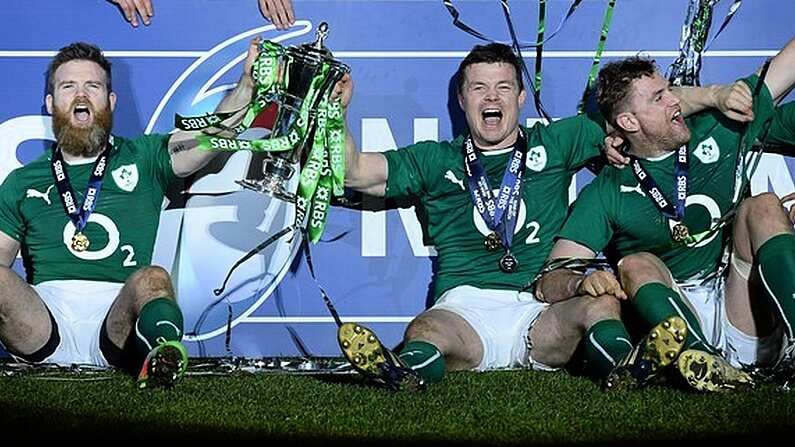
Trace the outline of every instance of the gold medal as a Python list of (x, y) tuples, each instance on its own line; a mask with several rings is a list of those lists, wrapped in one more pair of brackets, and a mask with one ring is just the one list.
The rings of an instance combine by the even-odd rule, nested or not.
[(690, 236), (688, 227), (682, 223), (676, 223), (672, 229), (672, 239), (676, 242), (681, 243), (687, 240)]
[(82, 232), (76, 232), (72, 238), (71, 246), (74, 251), (81, 252), (87, 250), (90, 244), (89, 240)]
[(488, 251), (495, 251), (501, 248), (501, 241), (499, 236), (496, 232), (492, 232), (484, 239), (484, 245)]

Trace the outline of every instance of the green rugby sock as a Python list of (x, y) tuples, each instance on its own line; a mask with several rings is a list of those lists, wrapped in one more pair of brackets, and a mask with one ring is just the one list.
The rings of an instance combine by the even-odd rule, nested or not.
[(785, 323), (785, 330), (790, 340), (794, 338), (793, 328), (795, 328), (795, 234), (780, 234), (769, 239), (758, 249), (757, 254), (760, 275), (766, 294), (772, 301)]
[(634, 305), (643, 320), (651, 327), (655, 326), (671, 316), (679, 315), (687, 322), (688, 333), (683, 350), (694, 349), (705, 351), (713, 354), (717, 351), (708, 344), (701, 328), (699, 321), (682, 299), (674, 290), (661, 283), (652, 283), (646, 284), (639, 288), (634, 297)]
[(167, 298), (156, 298), (145, 304), (141, 310), (135, 325), (136, 345), (139, 352), (146, 356), (154, 347), (166, 341), (181, 341), (183, 333), (183, 317), (182, 313), (174, 300)]
[(624, 325), (620, 320), (610, 319), (600, 321), (594, 324), (587, 330), (583, 341), (584, 345), (585, 368), (588, 373), (598, 378), (606, 378), (610, 372), (633, 348), (629, 335)]
[(400, 359), (410, 368), (418, 373), (418, 374), (427, 384), (440, 382), (444, 375), (445, 369), (444, 358), (442, 354), (436, 346), (427, 342), (414, 340), (407, 342), (402, 349), (399, 354)]

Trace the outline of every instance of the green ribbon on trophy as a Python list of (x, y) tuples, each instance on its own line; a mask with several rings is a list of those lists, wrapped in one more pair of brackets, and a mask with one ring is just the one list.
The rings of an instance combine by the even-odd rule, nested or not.
[(317, 111), (317, 122), (318, 126), (314, 136), (314, 140), (305, 165), (301, 171), (296, 200), (296, 222), (303, 222), (306, 217), (306, 225), (310, 241), (314, 243), (318, 241), (323, 232), (327, 218), (328, 209), (332, 195), (338, 197), (344, 195), (345, 153), (344, 149), (345, 139), (341, 105), (339, 101), (329, 101), (324, 98)]
[[(323, 34), (318, 37), (319, 45), (286, 48), (274, 42), (263, 41), (257, 58), (252, 67), (252, 76), (255, 82), (254, 94), (240, 123), (233, 127), (224, 126), (223, 121), (241, 111), (212, 113), (198, 117), (176, 117), (175, 126), (181, 130), (204, 131), (197, 139), (200, 148), (209, 151), (235, 151), (242, 150), (275, 154), (270, 161), (279, 163), (276, 176), (268, 181), (285, 183), (294, 170), (288, 165), (301, 160), (304, 146), (309, 152), (301, 170), (297, 194), (288, 193), (283, 186), (249, 180), (238, 181), (243, 187), (272, 194), (296, 204), (296, 224), (306, 226), (310, 241), (314, 243), (320, 239), (324, 229), (332, 196), (342, 196), (344, 192), (345, 161), (344, 156), (345, 133), (342, 106), (339, 99), (330, 99), (333, 86), (349, 68), (333, 59), (322, 45)], [(259, 114), (272, 103), (280, 104), (279, 118), (293, 120), (284, 130), (274, 125), (271, 138), (254, 140), (221, 137), (214, 134), (220, 131), (228, 131), (237, 135), (249, 129)], [(297, 111), (284, 105), (288, 101), (301, 102)], [(310, 72), (309, 81), (297, 81), (298, 77)], [(296, 78), (291, 85), (291, 74)], [(309, 83), (299, 86), (297, 82)]]
[[(232, 128), (223, 125), (223, 121), (238, 113), (240, 110), (225, 112), (216, 112), (196, 117), (184, 117), (178, 114), (175, 118), (175, 125), (177, 129), (190, 131), (214, 129), (221, 131), (228, 131), (239, 134), (248, 129), (256, 117), (274, 98), (282, 86), (277, 80), (279, 59), (285, 54), (283, 47), (270, 41), (263, 41), (260, 45), (260, 50), (252, 68), (252, 77), (255, 82), (255, 90), (252, 101), (248, 104), (246, 113), (240, 124)], [(217, 143), (216, 147), (208, 146), (209, 140), (203, 137), (201, 148), (208, 150), (219, 150), (221, 145)]]

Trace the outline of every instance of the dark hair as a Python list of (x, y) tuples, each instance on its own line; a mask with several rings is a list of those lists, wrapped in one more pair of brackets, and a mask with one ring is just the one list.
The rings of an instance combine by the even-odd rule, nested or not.
[(599, 72), (596, 92), (599, 108), (605, 119), (615, 126), (615, 118), (620, 112), (631, 92), (632, 82), (644, 76), (652, 77), (657, 70), (654, 60), (636, 56), (609, 63)]
[(108, 91), (112, 91), (111, 63), (104, 56), (101, 51), (97, 46), (83, 42), (76, 42), (62, 48), (51, 61), (48, 68), (47, 87), (47, 93), (52, 94), (54, 90), (54, 76), (56, 71), (61, 65), (74, 60), (85, 60), (94, 62), (100, 66), (106, 73)]
[(520, 91), (524, 90), (520, 61), (519, 57), (513, 52), (512, 48), (504, 44), (496, 43), (491, 43), (486, 45), (476, 45), (464, 59), (461, 63), (456, 74), (457, 78), (457, 86), (459, 94), (462, 91), (465, 79), (465, 70), (468, 66), (479, 63), (504, 63), (512, 65), (515, 69), (516, 77)]

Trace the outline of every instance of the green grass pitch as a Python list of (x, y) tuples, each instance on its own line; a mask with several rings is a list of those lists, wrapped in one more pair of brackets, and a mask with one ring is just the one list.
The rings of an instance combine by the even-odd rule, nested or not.
[(652, 386), (639, 391), (606, 393), (593, 381), (562, 372), (500, 371), (483, 373), (461, 372), (448, 374), (443, 382), (420, 393), (394, 393), (370, 386), (354, 375), (315, 375), (275, 374), (189, 375), (170, 390), (137, 390), (131, 377), (115, 371), (84, 376), (68, 374), (59, 376), (23, 374), (0, 377), (0, 416), (3, 431), (49, 439), (64, 435), (117, 440), (163, 438), (215, 442), (257, 440), (272, 445), (581, 445), (610, 444), (633, 445), (700, 445), (714, 441), (726, 446), (795, 434), (795, 392), (782, 392), (772, 385), (762, 385), (754, 391), (706, 395), (664, 386)]

